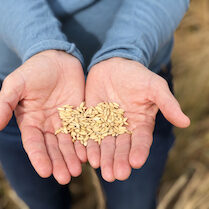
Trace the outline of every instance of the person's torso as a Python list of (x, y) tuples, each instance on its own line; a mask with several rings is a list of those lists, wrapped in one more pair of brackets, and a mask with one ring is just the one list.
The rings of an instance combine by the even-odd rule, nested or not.
[[(69, 41), (75, 43), (80, 50), (84, 56), (87, 66), (96, 51), (100, 48), (102, 44), (105, 40), (107, 31), (111, 26), (123, 0), (60, 0), (47, 0), (52, 9), (54, 13), (61, 21), (63, 26), (62, 30), (67, 36)], [(14, 53), (10, 51), (5, 44), (0, 39), (0, 54), (6, 55), (0, 58), (0, 79), (2, 79), (14, 70), (14, 65), (15, 67), (20, 64), (20, 60), (16, 58)], [(172, 49), (172, 39), (167, 42), (167, 44), (161, 48), (153, 59), (149, 67), (154, 72), (158, 73), (162, 65), (165, 65), (169, 62)], [(10, 59), (9, 60), (5, 56), (9, 55)]]
[[(88, 66), (90, 59), (93, 55), (101, 46), (101, 45), (105, 40), (106, 34), (108, 30), (111, 26), (113, 22), (118, 10), (120, 7), (123, 0), (81, 0), (73, 0), (69, 1), (65, 0), (48, 0), (49, 3), (55, 14), (56, 15), (61, 18), (61, 20), (63, 23), (63, 29), (67, 36), (70, 41), (75, 42), (78, 47), (82, 52)], [(157, 72), (161, 65), (165, 65), (169, 62), (171, 54), (173, 43), (173, 38), (167, 42), (167, 44), (161, 48), (157, 54), (153, 59), (150, 65), (151, 71)]]

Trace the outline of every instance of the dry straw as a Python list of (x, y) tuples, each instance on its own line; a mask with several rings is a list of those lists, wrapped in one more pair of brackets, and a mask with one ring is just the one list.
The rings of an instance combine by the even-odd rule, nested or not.
[(86, 146), (90, 138), (100, 144), (102, 139), (107, 136), (117, 136), (126, 133), (130, 133), (126, 127), (128, 125), (127, 120), (124, 116), (124, 110), (120, 108), (118, 104), (113, 102), (108, 102), (110, 103), (104, 102), (100, 103), (95, 107), (91, 107), (87, 108), (84, 102), (82, 102), (79, 107), (75, 108), (69, 105), (65, 105), (58, 109), (60, 118), (62, 122), (62, 127), (57, 130), (54, 134), (63, 133), (67, 134), (70, 133), (73, 140), (73, 142), (77, 140), (81, 142), (81, 143)]

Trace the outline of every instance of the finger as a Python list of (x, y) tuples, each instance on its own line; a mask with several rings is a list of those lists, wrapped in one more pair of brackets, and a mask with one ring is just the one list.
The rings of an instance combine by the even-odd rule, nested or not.
[(41, 131), (38, 129), (34, 127), (30, 126), (23, 126), (21, 129), (22, 138), (23, 146), (33, 166), (39, 175), (44, 178), (49, 177), (52, 173), (52, 165), (51, 161), (47, 152), (46, 146), (44, 141), (44, 137)]
[(177, 127), (184, 128), (188, 127), (190, 124), (190, 120), (182, 111), (180, 106), (178, 102), (170, 91), (168, 86), (167, 83), (163, 83), (163, 84), (158, 86), (158, 88), (155, 88), (155, 90), (156, 94), (154, 98), (155, 102), (167, 120)]
[(80, 141), (75, 141), (74, 144), (75, 150), (78, 157), (82, 163), (85, 163), (87, 160), (87, 154), (86, 147), (79, 142)]
[(24, 83), (20, 76), (15, 76), (15, 74), (11, 74), (4, 80), (1, 91), (0, 92), (0, 119), (1, 117), (0, 124), (0, 130), (2, 130), (8, 123), (12, 116), (13, 112), (16, 107), (18, 103), (21, 99), (21, 96), (23, 92), (24, 87)]
[(116, 139), (116, 146), (114, 158), (114, 175), (116, 179), (120, 180), (124, 180), (128, 178), (131, 172), (131, 167), (129, 161), (129, 155), (131, 143), (130, 136), (129, 134), (122, 134), (124, 135), (119, 135)]
[[(97, 168), (100, 166), (100, 159), (101, 161), (100, 152), (100, 147), (97, 142), (94, 142), (94, 141), (90, 139), (88, 142), (87, 147), (87, 157), (89, 162), (92, 167), (96, 169)], [(94, 95), (89, 88), (89, 86), (92, 86), (86, 84), (86, 89), (85, 93), (86, 105), (88, 107), (92, 106), (96, 106), (98, 103), (102, 102), (99, 98)], [(88, 84), (88, 80), (87, 78), (87, 82)]]
[(131, 139), (131, 148), (129, 158), (130, 165), (134, 168), (137, 169), (142, 167), (146, 161), (148, 157), (150, 148), (153, 140), (153, 136), (152, 135), (154, 127), (154, 124), (140, 124), (139, 126), (135, 128), (132, 132)]
[(90, 139), (88, 142), (87, 149), (87, 154), (88, 160), (91, 166), (96, 169), (100, 166), (100, 148), (98, 143), (93, 140)]
[[(72, 138), (69, 133), (68, 135), (65, 134), (60, 133), (56, 136), (58, 136), (58, 140), (59, 139), (63, 140), (63, 137), (59, 137), (61, 136), (67, 135), (66, 136), (65, 138), (64, 136), (64, 142), (67, 136), (68, 139), (70, 138), (70, 142), (71, 142), (74, 148), (74, 150), (79, 160), (83, 163), (85, 163), (87, 160), (87, 155), (85, 146), (80, 143), (79, 141), (75, 141), (73, 144), (72, 139)], [(58, 130), (58, 129), (63, 126), (62, 125), (61, 120), (60, 121), (59, 116), (57, 112), (57, 116), (52, 119), (53, 121), (54, 130)]]
[[(87, 147), (87, 154), (88, 160), (91, 166), (96, 169), (97, 168), (100, 166), (101, 155), (100, 151), (100, 147), (98, 143), (90, 139), (88, 142)], [(89, 85), (91, 88), (91, 85), (86, 84), (86, 94), (85, 92), (86, 106), (88, 107), (95, 106), (99, 103), (102, 102), (101, 99), (96, 96), (95, 96), (94, 92), (93, 94), (90, 87), (89, 89)], [(88, 82), (89, 78), (88, 80), (87, 78), (87, 84)]]
[(62, 184), (66, 184), (70, 182), (71, 176), (69, 172), (66, 164), (60, 150), (58, 146), (58, 141), (55, 135), (54, 135), (50, 133), (45, 133), (45, 140), (47, 149), (52, 162), (53, 168), (53, 174), (58, 183)]
[(74, 147), (74, 143), (73, 145), (72, 139), (70, 135), (66, 135), (66, 134), (61, 133), (57, 135), (59, 146), (59, 147), (62, 154), (67, 165), (69, 171), (72, 176), (76, 177), (80, 175), (82, 170), (81, 165), (81, 163), (77, 156)]
[(115, 137), (109, 136), (108, 136), (104, 138), (101, 143), (101, 163), (100, 161), (102, 176), (106, 181), (111, 182), (115, 180), (114, 174), (113, 172), (114, 152), (115, 154)]

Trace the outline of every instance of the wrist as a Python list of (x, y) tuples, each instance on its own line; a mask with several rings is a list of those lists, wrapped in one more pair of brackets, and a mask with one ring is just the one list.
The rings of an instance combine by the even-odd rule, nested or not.
[(36, 57), (44, 56), (48, 58), (52, 59), (52, 61), (54, 61), (65, 58), (68, 58), (68, 60), (70, 59), (76, 63), (77, 63), (81, 64), (79, 59), (71, 54), (69, 54), (65, 51), (61, 50), (57, 50), (51, 49), (49, 50), (45, 50), (38, 53), (32, 56), (31, 58)]
[(131, 59), (120, 57), (112, 57), (110, 58), (97, 63), (96, 64), (92, 66), (90, 70), (92, 71), (92, 70), (100, 68), (107, 72), (109, 70), (114, 69), (118, 68), (116, 69), (124, 68), (124, 64), (125, 66), (129, 66), (129, 64), (132, 68), (134, 66), (138, 68), (141, 67), (145, 68), (145, 66), (139, 62), (136, 61)]

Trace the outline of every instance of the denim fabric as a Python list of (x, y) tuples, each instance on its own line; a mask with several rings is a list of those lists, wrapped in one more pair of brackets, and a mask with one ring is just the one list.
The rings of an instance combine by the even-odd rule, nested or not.
[(4, 171), (11, 185), (15, 190), (21, 199), (26, 202), (30, 209), (69, 209), (70, 203), (70, 196), (68, 186), (59, 185), (53, 177), (46, 179), (40, 178), (33, 168), (22, 146), (20, 133), (18, 128), (14, 116), (9, 124), (4, 130), (0, 132), (0, 161)]
[[(98, 48), (95, 55), (92, 60), (90, 66), (105, 59), (118, 56), (136, 60), (149, 67), (152, 62), (150, 69), (156, 72), (160, 69), (160, 64), (166, 64), (169, 60), (172, 47), (172, 41), (173, 33), (187, 9), (189, 4), (189, 0), (139, 0), (81, 0), (83, 1), (75, 0), (68, 1), (60, 0), (35, 0), (2, 0), (0, 8), (0, 37), (18, 56), (23, 62), (33, 55), (41, 51), (49, 49), (56, 49), (63, 50), (74, 55), (84, 64), (82, 55), (74, 43), (77, 42), (82, 35), (82, 31), (77, 31), (76, 41), (68, 39), (61, 29), (62, 18), (68, 17), (68, 19), (74, 18), (86, 31), (93, 34), (100, 41), (101, 49)], [(74, 24), (68, 24), (68, 36), (71, 37), (71, 33), (74, 33), (73, 28)], [(61, 18), (59, 22), (57, 18)]]

